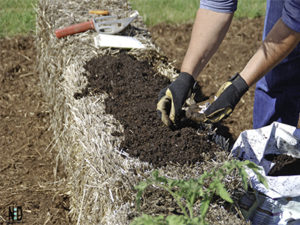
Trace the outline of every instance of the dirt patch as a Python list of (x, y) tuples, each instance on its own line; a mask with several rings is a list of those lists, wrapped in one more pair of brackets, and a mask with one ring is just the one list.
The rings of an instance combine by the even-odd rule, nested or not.
[(269, 172), (268, 175), (271, 176), (285, 176), (296, 175), (300, 175), (300, 159), (296, 158), (291, 157), (293, 156), (284, 155), (286, 154), (282, 154), (280, 155), (269, 155), (265, 156), (266, 159), (274, 163), (276, 163), (275, 164)]
[[(208, 97), (214, 95), (222, 84), (228, 79), (242, 69), (261, 43), (264, 18), (258, 18), (256, 19), (242, 19), (240, 20), (234, 19), (228, 32), (224, 40), (219, 49), (202, 72), (198, 80), (204, 95)], [(175, 67), (179, 70), (188, 46), (192, 29), (192, 24), (173, 25), (165, 24), (160, 24), (149, 28), (154, 42), (164, 53), (168, 57), (170, 61), (175, 61)], [(254, 97), (254, 85), (242, 98), (229, 118), (222, 122), (222, 128), (228, 128), (228, 132), (236, 139), (241, 132), (247, 129), (252, 129), (252, 116)]]
[[(88, 84), (85, 90), (81, 94), (77, 93), (74, 97), (79, 98), (89, 94), (95, 95), (104, 92), (108, 93), (111, 96), (105, 100), (106, 112), (113, 115), (123, 125), (125, 139), (121, 145), (121, 149), (128, 153), (131, 157), (138, 157), (140, 160), (151, 163), (155, 167), (164, 166), (170, 162), (182, 164), (190, 164), (202, 161), (207, 158), (214, 159), (216, 151), (222, 151), (218, 146), (210, 141), (210, 137), (203, 131), (200, 130), (198, 125), (188, 120), (183, 120), (174, 131), (163, 125), (156, 112), (157, 97), (160, 90), (170, 84), (169, 80), (161, 75), (156, 74), (149, 62), (141, 62), (124, 52), (115, 56), (102, 56), (91, 60), (83, 67), (89, 72), (85, 74), (88, 80)], [(113, 135), (122, 135), (116, 133)]]
[(0, 184), (1, 188), (0, 193), (0, 224), (4, 223), (8, 220), (9, 206), (21, 206), (23, 214), (23, 224), (69, 224), (67, 216), (69, 209), (68, 197), (61, 191), (60, 186), (63, 182), (64, 175), (61, 167), (56, 168), (56, 178), (53, 173), (56, 166), (54, 151), (50, 153), (52, 134), (49, 128), (49, 122), (50, 114), (39, 86), (39, 78), (34, 69), (35, 65), (36, 56), (33, 36), (5, 38), (0, 40), (0, 120)]

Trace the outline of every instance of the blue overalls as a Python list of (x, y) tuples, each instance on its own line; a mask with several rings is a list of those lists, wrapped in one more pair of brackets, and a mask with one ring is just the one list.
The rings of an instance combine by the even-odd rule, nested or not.
[[(253, 128), (259, 128), (270, 124), (274, 121), (280, 122), (294, 126), (296, 126), (299, 118), (300, 108), (300, 43), (284, 60), (257, 82), (256, 86), (255, 95), (253, 115)], [(263, 38), (264, 39), (273, 26), (282, 15), (285, 1), (283, 0), (268, 0), (267, 5)], [(293, 0), (297, 3), (299, 8), (294, 10), (294, 13), (298, 13), (298, 20), (300, 16), (300, 0)], [(300, 23), (297, 29), (299, 29)]]

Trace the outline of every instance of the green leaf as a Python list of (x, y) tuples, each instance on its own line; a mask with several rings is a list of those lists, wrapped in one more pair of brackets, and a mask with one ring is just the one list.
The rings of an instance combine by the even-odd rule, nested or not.
[(257, 170), (261, 170), (261, 169), (258, 165), (251, 161), (247, 160), (243, 162), (246, 164), (244, 165), (251, 169), (253, 170), (253, 169)]
[(167, 183), (168, 181), (166, 177), (161, 177), (160, 178), (159, 173), (156, 169), (155, 171), (153, 171), (152, 175), (154, 179), (154, 181), (158, 182)]
[(181, 184), (181, 181), (179, 180), (169, 179), (168, 178), (167, 183), (169, 186), (169, 187), (173, 187), (177, 186)]
[(139, 191), (143, 191), (147, 188), (149, 184), (147, 182), (143, 181), (142, 181), (137, 185), (136, 184), (135, 189)]
[(210, 204), (210, 200), (209, 198), (205, 198), (207, 199), (203, 200), (200, 206), (200, 208), (201, 218), (205, 218), (207, 212)]
[(164, 218), (165, 217), (161, 215), (159, 216), (152, 216), (144, 214), (140, 217), (138, 217), (133, 220), (130, 224), (131, 225), (168, 225)]
[(206, 170), (200, 177), (198, 180), (199, 185), (200, 184), (204, 184), (204, 180), (208, 178), (209, 176), (210, 178), (210, 175)]
[(218, 174), (220, 174), (224, 176), (228, 173), (226, 173), (227, 171), (222, 168), (219, 168), (218, 170)]
[(205, 225), (206, 224), (203, 220), (202, 221), (200, 217), (195, 217), (191, 219), (191, 224), (196, 225)]
[(255, 163), (248, 160), (246, 160), (245, 163), (245, 165), (253, 171), (256, 175), (260, 183), (261, 183), (267, 188), (269, 188), (268, 185), (266, 178), (260, 173), (260, 169), (261, 170), (263, 169), (256, 164)]
[(154, 170), (152, 173), (152, 175), (154, 178), (158, 177), (159, 173), (158, 170)]
[(136, 184), (135, 188), (138, 192), (137, 191), (136, 199), (137, 209), (140, 210), (141, 198), (142, 195), (145, 189), (148, 187), (149, 183), (147, 182), (141, 181), (143, 182), (140, 182), (137, 186)]
[(233, 203), (233, 201), (230, 196), (230, 195), (226, 189), (225, 189), (224, 185), (220, 182), (216, 184), (216, 194), (218, 194), (221, 198), (230, 203)]
[(242, 179), (243, 186), (246, 191), (248, 190), (248, 175), (244, 168), (242, 167), (239, 168), (239, 173)]
[(166, 220), (167, 224), (170, 225), (185, 225), (189, 224), (188, 218), (184, 216), (180, 215), (180, 216), (175, 215), (171, 215), (167, 217)]
[(137, 194), (136, 199), (137, 210), (139, 211), (140, 210), (141, 200), (142, 193), (140, 190)]
[(261, 183), (267, 188), (269, 188), (266, 178), (257, 171), (253, 170), (257, 177), (260, 183)]

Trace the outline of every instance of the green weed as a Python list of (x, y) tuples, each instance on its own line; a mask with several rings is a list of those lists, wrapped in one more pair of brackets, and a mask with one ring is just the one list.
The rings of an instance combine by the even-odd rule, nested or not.
[[(152, 216), (144, 214), (140, 217), (135, 218), (131, 224), (132, 225), (194, 225), (198, 224), (203, 225), (208, 224), (205, 220), (212, 198), (216, 195), (228, 202), (233, 204), (233, 201), (229, 193), (226, 189), (224, 183), (224, 178), (229, 175), (235, 170), (237, 169), (242, 179), (242, 183), (245, 190), (248, 188), (248, 175), (245, 168), (251, 169), (257, 176), (260, 182), (267, 186), (266, 180), (259, 172), (260, 168), (255, 163), (248, 161), (231, 160), (226, 162), (220, 168), (215, 168), (209, 172), (204, 172), (198, 179), (180, 180), (166, 178), (159, 175), (158, 171), (154, 171), (149, 179), (141, 182), (135, 187), (137, 191), (137, 208), (140, 209), (141, 199), (143, 193), (148, 186), (152, 185), (166, 190), (173, 198), (181, 210), (183, 215), (156, 216)], [(194, 205), (197, 200), (201, 202), (199, 210), (200, 214), (195, 216)]]

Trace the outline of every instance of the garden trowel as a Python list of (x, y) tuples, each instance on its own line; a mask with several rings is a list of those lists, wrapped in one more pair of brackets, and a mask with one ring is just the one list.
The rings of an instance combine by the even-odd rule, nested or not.
[(57, 38), (61, 38), (70, 35), (82, 32), (89, 30), (95, 30), (99, 33), (111, 34), (115, 34), (120, 32), (126, 28), (138, 15), (138, 11), (134, 11), (128, 18), (118, 19), (117, 16), (105, 16), (97, 17), (89, 21), (77, 24), (72, 25), (61, 29), (56, 30), (55, 33)]

